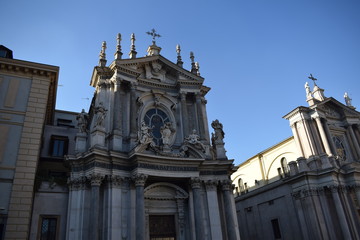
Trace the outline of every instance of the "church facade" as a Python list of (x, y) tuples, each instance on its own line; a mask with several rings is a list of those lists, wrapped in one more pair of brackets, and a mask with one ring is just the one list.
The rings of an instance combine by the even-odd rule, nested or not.
[[(179, 45), (177, 48), (177, 63), (172, 62), (160, 55), (161, 48), (157, 46), (154, 39), (145, 57), (137, 57), (135, 46), (135, 35), (131, 36), (131, 46), (129, 58), (124, 59), (121, 47), (121, 36), (118, 35), (114, 61), (107, 65), (106, 54), (106, 43), (103, 42), (98, 66), (94, 68), (90, 84), (95, 90), (89, 112), (76, 113), (52, 109), (52, 121), (44, 123), (41, 146), (39, 150), (36, 177), (33, 182), (34, 195), (28, 231), (29, 239), (209, 239), (240, 239), (230, 176), (235, 170), (233, 160), (229, 160), (225, 154), (223, 125), (217, 120), (212, 121), (213, 134), (210, 138), (207, 116), (205, 96), (210, 89), (204, 85), (204, 78), (200, 76), (199, 65), (194, 59), (193, 53), (190, 54), (191, 70), (184, 69)], [(9, 225), (4, 225), (5, 239), (22, 239), (10, 234)]]
[(309, 84), (305, 85), (308, 107), (298, 107), (283, 117), (289, 121), (293, 132), (293, 136), (270, 148), (265, 150), (241, 164), (232, 177), (235, 187), (237, 216), (240, 223), (240, 233), (242, 239), (360, 239), (360, 119), (360, 113), (355, 110), (348, 95), (344, 95), (345, 100), (344, 104), (331, 97), (325, 97), (323, 89), (316, 85), (314, 76), (308, 77), (314, 81), (314, 87), (311, 91)]

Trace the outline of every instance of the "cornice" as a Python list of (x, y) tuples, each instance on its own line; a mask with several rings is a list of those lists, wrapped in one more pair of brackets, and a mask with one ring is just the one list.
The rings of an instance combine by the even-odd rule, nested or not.
[(6, 72), (17, 73), (33, 75), (49, 78), (47, 77), (54, 77), (57, 79), (59, 71), (59, 67), (55, 66), (25, 61), (14, 59), (0, 58), (0, 70)]

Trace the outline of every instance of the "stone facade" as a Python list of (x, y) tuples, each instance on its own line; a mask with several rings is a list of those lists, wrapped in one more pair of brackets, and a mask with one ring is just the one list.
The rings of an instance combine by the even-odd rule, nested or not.
[(1, 229), (0, 238), (5, 237), (5, 239), (26, 239), (29, 235), (35, 177), (38, 161), (44, 124), (52, 122), (55, 104), (56, 88), (59, 68), (58, 67), (7, 58), (0, 58), (0, 143), (0, 182), (1, 188), (0, 205)]
[[(215, 131), (211, 145), (207, 120), (205, 95), (211, 89), (203, 85), (204, 80), (199, 74), (199, 65), (192, 60), (192, 68), (189, 72), (183, 68), (179, 48), (177, 64), (171, 62), (159, 54), (161, 50), (154, 42), (148, 49), (148, 56), (137, 58), (135, 48), (135, 37), (132, 35), (132, 46), (129, 59), (123, 59), (119, 40), (114, 61), (107, 67), (105, 55), (106, 44), (104, 42), (101, 50), (99, 64), (94, 70), (90, 85), (95, 88), (95, 94), (88, 114), (84, 113), (78, 117), (84, 125), (76, 136), (76, 154), (65, 157), (71, 168), (69, 184), (69, 198), (66, 239), (115, 239), (120, 236), (124, 239), (150, 239), (154, 238), (179, 239), (239, 239), (239, 235), (230, 175), (233, 171), (233, 161), (226, 158), (221, 124), (217, 119), (212, 125)], [(159, 224), (159, 222), (171, 222), (171, 227)]]
[[(356, 111), (345, 93), (346, 106), (333, 98), (325, 98), (324, 91), (315, 84), (312, 92), (306, 83), (306, 97), (309, 107), (298, 107), (283, 117), (289, 121), (293, 132), (292, 137), (263, 152), (242, 164), (234, 175), (233, 179), (237, 189), (236, 206), (241, 236), (245, 239), (262, 239), (266, 238), (285, 239), (360, 239), (360, 208), (359, 204), (360, 200), (359, 188), (360, 154), (360, 113)], [(244, 188), (244, 183), (254, 181), (249, 177), (250, 171), (261, 180), (248, 188)], [(273, 165), (277, 172), (273, 171), (271, 177), (260, 178), (267, 172), (271, 173), (266, 166)]]

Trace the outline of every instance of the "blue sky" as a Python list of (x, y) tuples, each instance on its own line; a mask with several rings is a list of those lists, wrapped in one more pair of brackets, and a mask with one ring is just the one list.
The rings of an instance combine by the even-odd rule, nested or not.
[(108, 43), (107, 54), (108, 64), (112, 61), (115, 50), (117, 32), (122, 34), (122, 48), (125, 59), (130, 49), (130, 35), (135, 32), (137, 56), (144, 56), (152, 38), (144, 33), (154, 28), (163, 36), (156, 42), (162, 49), (162, 55), (172, 61), (176, 61), (175, 44), (181, 45), (184, 68), (190, 69), (189, 51), (193, 51), (206, 85), (212, 88), (206, 97), (208, 101), (207, 108), (209, 122), (216, 119), (223, 123), (225, 134), (225, 145), (228, 157), (233, 158), (237, 164), (290, 136), (291, 130), (287, 121), (281, 118), (299, 105), (306, 106), (304, 85), (311, 72), (318, 80), (317, 84), (324, 89), (327, 97), (331, 96), (344, 103), (343, 96), (346, 90), (353, 100), (353, 106), (360, 108), (360, 1), (356, 0), (285, 0), (261, 1), (257, 0), (217, 1), (168, 1), (163, 0), (143, 1), (87, 1), (83, 0), (39, 1), (0, 0), (0, 43), (13, 50), (14, 58), (60, 66), (57, 108), (62, 110), (79, 111), (84, 107), (87, 111), (94, 90), (89, 84), (93, 68), (97, 63), (102, 40)]

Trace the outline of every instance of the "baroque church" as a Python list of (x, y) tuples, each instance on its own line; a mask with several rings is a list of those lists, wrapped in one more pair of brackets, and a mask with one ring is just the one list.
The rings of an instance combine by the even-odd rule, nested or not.
[[(129, 58), (123, 58), (121, 46), (121, 34), (117, 36), (115, 59), (108, 65), (106, 57), (106, 42), (102, 43), (98, 65), (94, 68), (90, 83), (95, 91), (89, 110), (76, 113), (54, 109), (59, 68), (7, 58), (1, 58), (1, 91), (5, 97), (0, 99), (1, 114), (7, 114), (8, 119), (2, 118), (1, 127), (7, 133), (5, 137), (18, 144), (17, 149), (7, 143), (0, 147), (2, 171), (6, 168), (8, 175), (1, 179), (1, 184), (6, 183), (6, 193), (1, 199), (1, 239), (152, 239), (156, 240), (189, 239), (240, 239), (233, 194), (233, 186), (230, 176), (236, 169), (233, 164), (226, 156), (223, 127), (219, 120), (211, 121), (213, 132), (210, 138), (205, 97), (211, 88), (204, 85), (204, 78), (200, 76), (199, 65), (194, 59), (194, 54), (190, 52), (191, 70), (183, 68), (180, 46), (176, 46), (177, 62), (172, 62), (160, 55), (161, 48), (155, 42), (156, 33), (152, 30), (153, 41), (144, 57), (137, 57), (134, 34), (131, 35), (131, 46)], [(25, 190), (25, 185), (29, 193), (26, 198), (22, 194)], [(9, 155), (10, 149), (16, 150), (17, 154)], [(24, 81), (28, 87), (20, 89)]]

